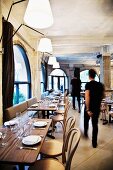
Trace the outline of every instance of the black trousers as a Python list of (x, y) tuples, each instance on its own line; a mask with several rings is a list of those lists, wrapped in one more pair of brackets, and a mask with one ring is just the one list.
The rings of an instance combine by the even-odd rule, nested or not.
[(76, 95), (78, 96), (72, 96), (72, 102), (74, 110), (75, 108), (75, 98), (77, 97), (78, 104), (79, 112), (80, 110), (80, 95)]
[[(92, 142), (93, 144), (97, 144), (98, 129), (98, 123), (99, 111), (93, 111), (93, 116), (91, 117), (92, 125)], [(84, 111), (84, 135), (87, 136), (89, 126), (89, 122), (90, 116), (86, 113), (88, 112)]]

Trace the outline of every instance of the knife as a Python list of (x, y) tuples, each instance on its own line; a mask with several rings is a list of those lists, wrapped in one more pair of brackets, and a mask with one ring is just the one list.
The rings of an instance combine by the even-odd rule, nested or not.
[(22, 146), (18, 146), (19, 149), (28, 149), (33, 150), (37, 150), (37, 148), (36, 147), (32, 147)]

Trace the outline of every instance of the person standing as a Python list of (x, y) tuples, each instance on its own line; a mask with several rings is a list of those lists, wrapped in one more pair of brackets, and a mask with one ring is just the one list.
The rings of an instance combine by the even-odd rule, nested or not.
[(72, 103), (74, 111), (75, 109), (75, 99), (77, 96), (78, 106), (78, 110), (79, 108), (78, 112), (80, 113), (80, 98), (81, 84), (81, 80), (78, 78), (77, 78), (76, 74), (74, 74), (74, 78), (71, 80), (72, 90), (71, 94), (72, 98)]
[(90, 82), (87, 82), (85, 88), (85, 101), (84, 118), (84, 134), (87, 138), (88, 136), (88, 130), (89, 120), (91, 117), (92, 125), (92, 145), (95, 149), (97, 147), (97, 143), (98, 127), (98, 121), (100, 110), (101, 101), (104, 96), (104, 85), (102, 83), (95, 81), (96, 71), (94, 69), (90, 69), (89, 72), (89, 78)]

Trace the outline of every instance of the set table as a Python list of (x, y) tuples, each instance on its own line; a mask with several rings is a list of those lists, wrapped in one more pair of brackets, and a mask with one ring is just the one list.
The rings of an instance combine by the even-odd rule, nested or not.
[(2, 147), (0, 147), (0, 163), (3, 164), (8, 164), (17, 165), (19, 166), (19, 170), (24, 170), (24, 166), (27, 165), (29, 166), (34, 164), (37, 159), (38, 156), (40, 152), (41, 147), (43, 143), (48, 131), (52, 120), (50, 119), (42, 119), (34, 118), (30, 121), (46, 121), (48, 125), (43, 128), (36, 128), (32, 129), (31, 134), (32, 135), (37, 135), (42, 136), (41, 141), (42, 142), (40, 142), (34, 146), (33, 147), (37, 148), (37, 150), (27, 149), (21, 149), (17, 146), (21, 144), (22, 145), (23, 145), (18, 138), (17, 133), (13, 133), (10, 128), (8, 128), (8, 132), (6, 140), (7, 140), (8, 144), (6, 146)]

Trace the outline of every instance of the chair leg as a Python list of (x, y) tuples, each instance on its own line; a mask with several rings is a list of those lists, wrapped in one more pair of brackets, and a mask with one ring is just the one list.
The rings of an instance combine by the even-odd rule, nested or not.
[(111, 115), (109, 113), (109, 123), (111, 123)]

